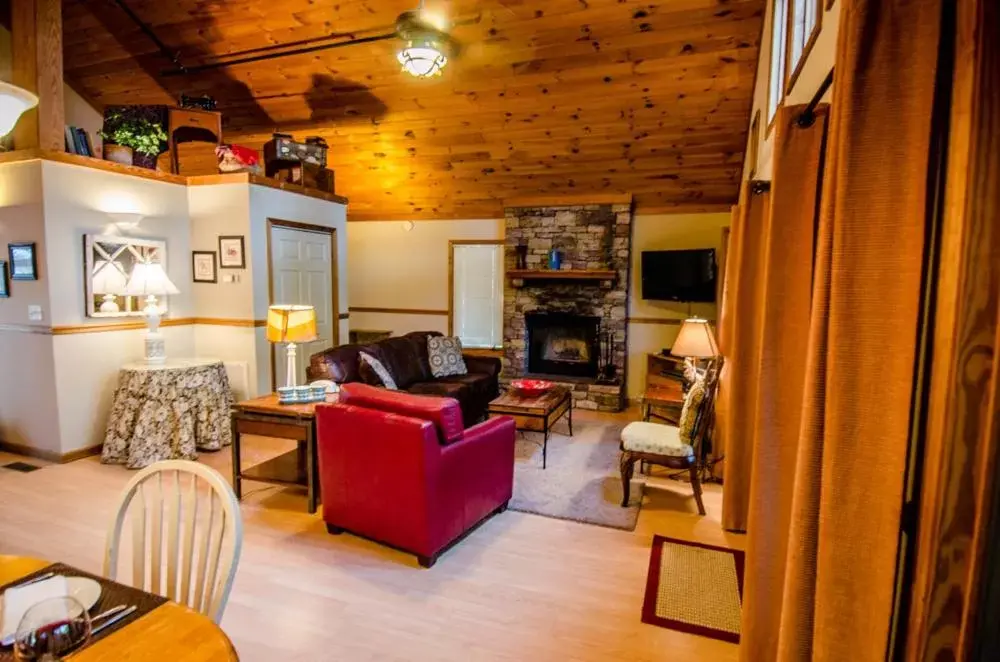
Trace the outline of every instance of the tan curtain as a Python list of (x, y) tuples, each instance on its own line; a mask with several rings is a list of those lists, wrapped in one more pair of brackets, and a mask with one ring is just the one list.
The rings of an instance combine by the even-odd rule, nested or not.
[[(751, 465), (754, 532), (747, 558), (748, 595), (744, 608), (747, 633), (741, 645), (743, 660), (866, 662), (885, 659), (891, 621), (903, 483), (910, 432), (910, 415), (921, 299), (932, 110), (938, 51), (941, 0), (924, 2), (900, 0), (847, 0), (843, 1), (821, 195), (804, 378), (788, 365), (790, 381), (803, 380), (800, 404), (768, 403), (774, 392), (763, 393), (754, 445), (771, 444), (778, 433), (778, 448), (755, 449), (760, 466)], [(772, 342), (802, 333), (796, 311), (786, 311), (764, 325), (763, 376), (771, 376)], [(802, 221), (787, 216), (791, 209), (781, 192), (803, 184), (802, 175), (779, 161), (789, 155), (783, 150), (776, 165), (774, 189), (783, 198), (774, 220), (774, 229)], [(790, 441), (786, 427), (800, 417), (797, 441)], [(739, 402), (740, 376), (734, 374), (732, 402)], [(783, 563), (783, 578), (765, 565)], [(794, 469), (782, 474), (793, 449)], [(730, 445), (727, 472), (735, 471)], [(773, 513), (778, 521), (765, 526), (762, 521)], [(784, 544), (784, 555), (768, 556)]]
[(765, 293), (760, 315), (763, 323), (757, 387), (758, 392), (749, 503), (747, 555), (766, 562), (749, 564), (745, 575), (741, 657), (746, 662), (776, 659), (781, 607), (781, 591), (774, 591), (783, 584), (804, 386), (812, 290), (813, 256), (822, 161), (827, 125), (827, 108), (819, 108), (811, 125), (798, 126), (798, 119), (805, 107), (781, 108), (775, 121), (770, 233), (768, 237), (763, 281)]
[[(733, 306), (740, 249), (741, 231), (741, 217), (744, 208), (741, 194), (741, 203), (732, 207), (730, 228), (722, 292), (719, 308), (717, 328), (717, 338), (721, 353), (725, 356), (729, 356), (729, 339), (732, 334)], [(719, 383), (716, 401), (716, 422), (712, 437), (713, 455), (717, 458), (725, 458), (726, 450), (726, 423), (728, 419), (730, 383), (730, 369), (724, 363), (719, 376)], [(722, 461), (713, 467), (713, 475), (719, 478), (724, 478), (726, 462)]]
[(721, 351), (726, 360), (720, 394), (723, 403), (716, 413), (725, 451), (725, 484), (722, 519), (724, 529), (746, 531), (757, 391), (756, 387), (760, 351), (765, 253), (769, 219), (769, 195), (767, 191), (755, 193), (745, 186), (734, 222), (734, 243), (732, 268), (727, 268), (727, 283), (724, 303)]

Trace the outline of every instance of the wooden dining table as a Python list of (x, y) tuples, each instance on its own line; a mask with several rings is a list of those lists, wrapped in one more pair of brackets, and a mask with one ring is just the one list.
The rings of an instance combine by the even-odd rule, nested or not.
[[(124, 660), (175, 661), (188, 662), (238, 660), (238, 656), (227, 636), (210, 618), (187, 607), (171, 601), (167, 601), (131, 623), (87, 646), (67, 658), (73, 662), (106, 662)], [(52, 565), (49, 561), (26, 557), (0, 555), (0, 587)]]

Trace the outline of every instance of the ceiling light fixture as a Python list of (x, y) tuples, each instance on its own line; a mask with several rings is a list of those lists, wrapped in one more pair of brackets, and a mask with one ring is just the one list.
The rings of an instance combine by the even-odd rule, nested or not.
[(38, 104), (38, 98), (35, 94), (14, 85), (0, 81), (0, 136), (10, 133), (23, 113)]
[(397, 59), (402, 66), (403, 70), (418, 78), (427, 78), (440, 75), (448, 60), (439, 42), (432, 38), (424, 37), (417, 37), (407, 41), (405, 46), (398, 52)]

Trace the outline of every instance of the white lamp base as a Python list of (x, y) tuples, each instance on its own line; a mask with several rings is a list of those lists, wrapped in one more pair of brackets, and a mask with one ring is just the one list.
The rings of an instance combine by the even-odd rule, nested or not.
[(287, 360), (286, 361), (286, 386), (293, 387), (297, 385), (296, 372), (296, 359), (297, 349), (295, 343), (288, 343), (286, 351)]
[(105, 294), (99, 311), (103, 313), (116, 313), (121, 312), (116, 300), (116, 296), (112, 294)]
[(160, 310), (153, 295), (149, 295), (146, 301), (146, 306), (143, 311), (146, 317), (148, 329), (144, 342), (146, 364), (162, 364), (166, 362), (165, 340), (163, 334), (159, 332), (160, 319)]

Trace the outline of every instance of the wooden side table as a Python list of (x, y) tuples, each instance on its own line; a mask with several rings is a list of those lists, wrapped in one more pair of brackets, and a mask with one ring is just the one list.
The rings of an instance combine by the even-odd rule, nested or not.
[[(315, 410), (317, 403), (286, 405), (279, 404), (277, 394), (272, 394), (234, 404), (231, 411), (233, 467), (233, 487), (237, 498), (242, 499), (242, 479), (288, 486), (301, 486), (307, 489), (309, 514), (315, 513), (317, 509), (318, 462), (317, 458)], [(244, 469), (241, 464), (241, 436), (244, 434), (294, 440), (298, 443), (297, 449), (256, 465)], [(327, 397), (326, 402), (337, 402), (337, 395)]]
[(198, 450), (219, 450), (230, 443), (230, 430), (226, 418), (232, 404), (230, 386), (223, 363), (217, 359), (170, 359), (161, 364), (133, 363), (122, 366), (107, 424), (101, 462), (112, 464), (124, 464), (131, 469), (143, 468), (158, 461), (172, 459), (196, 460)]
[(684, 398), (683, 385), (683, 359), (667, 355), (650, 353), (647, 357), (647, 368), (645, 388), (642, 400), (643, 421), (652, 418), (657, 418), (674, 425), (678, 424)]

